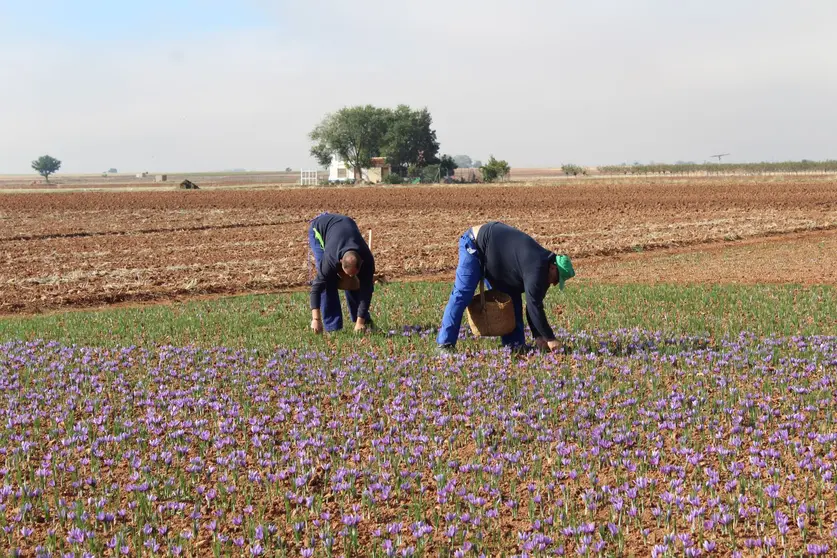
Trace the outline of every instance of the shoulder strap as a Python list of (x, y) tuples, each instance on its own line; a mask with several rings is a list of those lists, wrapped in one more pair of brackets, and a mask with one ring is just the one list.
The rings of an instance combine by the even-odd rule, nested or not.
[(322, 249), (324, 249), (324, 241), (322, 236), (315, 226), (313, 229), (315, 237), (319, 243)]
[(480, 288), (480, 298), (481, 310), (484, 311), (485, 309), (484, 283), (486, 274), (485, 271), (485, 264), (482, 258), (480, 258), (481, 266), (481, 275), (479, 284)]

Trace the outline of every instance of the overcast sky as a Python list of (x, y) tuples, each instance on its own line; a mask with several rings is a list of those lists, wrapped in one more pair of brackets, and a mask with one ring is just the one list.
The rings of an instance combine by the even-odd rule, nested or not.
[(393, 107), (400, 103), (430, 109), (442, 152), (485, 160), (491, 153), (517, 167), (689, 160), (703, 163), (711, 154), (730, 152), (729, 161), (837, 158), (837, 0), (573, 0), (303, 0), (288, 2), (261, 0), (0, 0), (0, 173), (31, 173), (30, 162), (46, 152), (64, 161), (62, 172), (99, 172), (113, 166), (122, 171), (206, 171), (239, 168), (254, 170), (314, 167), (307, 134), (327, 112), (359, 103)]

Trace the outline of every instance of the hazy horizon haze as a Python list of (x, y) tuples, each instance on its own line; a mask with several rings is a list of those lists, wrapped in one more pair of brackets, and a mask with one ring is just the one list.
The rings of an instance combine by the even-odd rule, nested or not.
[(731, 153), (726, 162), (837, 159), (837, 38), (830, 28), (837, 19), (837, 1), (712, 1), (678, 4), (656, 0), (586, 2), (519, 0), (392, 2), (377, 0), (298, 2), (183, 0), (112, 3), (101, 0), (0, 2), (0, 174), (32, 174), (31, 161), (47, 153), (63, 161), (60, 173), (94, 173), (114, 167), (121, 172), (255, 170), (314, 168), (307, 134), (327, 113), (355, 104), (428, 107), (443, 153), (486, 160), (491, 153), (516, 167), (555, 167), (565, 163), (587, 165), (708, 160), (713, 153)]

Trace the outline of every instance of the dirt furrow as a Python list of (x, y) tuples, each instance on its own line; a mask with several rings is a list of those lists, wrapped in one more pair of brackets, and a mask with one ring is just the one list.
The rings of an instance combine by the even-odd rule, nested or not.
[[(837, 227), (837, 188), (833, 181), (805, 179), (778, 181), (699, 179), (688, 182), (634, 182), (618, 184), (568, 183), (535, 186), (314, 188), (306, 189), (122, 192), (44, 193), (0, 196), (0, 309), (2, 313), (33, 312), (78, 306), (215, 294), (276, 290), (303, 286), (308, 278), (307, 221), (324, 210), (353, 215), (362, 231), (372, 230), (378, 273), (389, 280), (448, 274), (456, 265), (458, 238), (467, 227), (490, 220), (501, 220), (525, 230), (551, 249), (577, 258), (580, 278), (595, 261), (628, 261), (633, 255), (674, 247), (699, 247), (708, 243), (778, 236), (805, 231), (827, 231)], [(677, 281), (677, 267), (669, 278)]]

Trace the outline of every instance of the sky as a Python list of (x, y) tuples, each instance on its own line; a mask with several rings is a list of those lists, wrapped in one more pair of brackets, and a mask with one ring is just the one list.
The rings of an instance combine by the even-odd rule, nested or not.
[(492, 154), (514, 167), (556, 167), (566, 163), (596, 165), (641, 162), (706, 161), (715, 153), (730, 153), (725, 161), (746, 162), (837, 158), (837, 7), (835, 0), (351, 0), (144, 0), (0, 0), (0, 174), (32, 173), (31, 161), (44, 153), (59, 158), (65, 173), (101, 172), (113, 167), (123, 172), (181, 172), (315, 168), (307, 135), (327, 113), (360, 103), (392, 108), (401, 103), (430, 110), (442, 153), (485, 160)]

